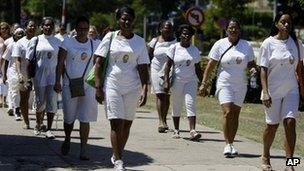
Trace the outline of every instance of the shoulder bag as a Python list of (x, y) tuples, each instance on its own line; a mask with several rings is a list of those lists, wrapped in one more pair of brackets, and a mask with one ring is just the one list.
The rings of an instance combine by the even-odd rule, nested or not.
[[(102, 68), (100, 71), (101, 72), (100, 76), (101, 75), (103, 80), (101, 80), (102, 86), (103, 84), (105, 79), (108, 63), (109, 62), (110, 50), (111, 44), (115, 33), (113, 32), (112, 31), (110, 38), (109, 46), (108, 51), (103, 63)], [(86, 83), (95, 88), (95, 65), (94, 65), (86, 77), (85, 80)]]
[(29, 78), (31, 78), (35, 77), (36, 69), (37, 61), (36, 52), (37, 46), (39, 39), (37, 35), (37, 38), (35, 42), (35, 45), (33, 51), (34, 55), (33, 53), (33, 58), (29, 61), (28, 72), (29, 72), (28, 74)]
[(87, 63), (84, 71), (81, 77), (77, 78), (75, 78), (71, 79), (68, 74), (67, 71), (65, 72), (67, 77), (69, 80), (69, 85), (71, 96), (71, 98), (85, 96), (84, 83), (84, 76), (87, 70), (88, 66), (90, 62), (94, 52), (93, 51), (93, 43), (91, 39), (90, 38), (91, 50), (91, 54), (90, 58)]

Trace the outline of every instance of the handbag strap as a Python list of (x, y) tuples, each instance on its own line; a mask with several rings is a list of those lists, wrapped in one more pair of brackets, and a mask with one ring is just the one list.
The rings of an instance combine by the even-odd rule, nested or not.
[(93, 54), (94, 52), (92, 39), (90, 39), (91, 51), (91, 55), (89, 60), (87, 64), (83, 73), (82, 78), (83, 78), (87, 70), (89, 64), (93, 56)]
[(296, 73), (296, 79), (297, 77), (299, 84), (301, 80), (299, 79), (299, 75), (301, 75), (301, 73), (302, 72), (298, 71), (298, 67), (300, 66), (297, 66), (301, 64), (301, 62), (300, 57), (301, 59), (300, 53), (300, 49), (298, 40), (297, 39), (293, 41), (295, 42), (297, 48), (298, 56), (298, 64), (297, 65), (295, 75)]
[(37, 38), (35, 42), (35, 45), (33, 50), (34, 52), (33, 57), (31, 61), (37, 60), (36, 59), (36, 54), (37, 56), (36, 51), (39, 39), (38, 35)]
[(173, 74), (175, 64), (174, 63), (174, 58), (176, 50), (176, 44), (175, 44), (174, 48), (173, 51), (174, 49), (172, 59), (173, 63), (172, 68), (173, 71), (172, 72)]
[(110, 54), (110, 50), (113, 38), (114, 38), (114, 34), (116, 33), (112, 32), (110, 38), (108, 50), (106, 57), (107, 61), (108, 59)]
[(298, 66), (300, 63), (300, 52), (299, 43), (296, 39), (295, 43), (297, 48), (298, 56)]
[(157, 35), (156, 40), (153, 46), (153, 52), (159, 39), (159, 35), (158, 37)]
[(218, 70), (220, 64), (223, 57), (226, 53), (227, 51), (228, 53), (228, 49), (229, 50), (235, 45), (237, 44), (231, 44), (223, 53), (220, 57), (219, 60), (217, 64), (216, 70)]
[[(87, 63), (84, 71), (81, 78), (83, 78), (87, 70), (89, 64), (92, 58), (94, 52), (92, 51), (94, 51), (93, 47), (93, 43), (91, 38), (90, 40), (91, 50), (91, 55)], [(70, 82), (70, 80), (71, 80), (66, 70), (65, 74), (66, 72), (66, 75)]]

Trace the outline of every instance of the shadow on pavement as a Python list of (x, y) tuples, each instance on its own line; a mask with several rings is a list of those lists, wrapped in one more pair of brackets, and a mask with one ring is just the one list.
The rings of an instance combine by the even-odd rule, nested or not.
[[(0, 135), (0, 168), (7, 170), (17, 170), (21, 169), (30, 170), (44, 170), (54, 168), (66, 168), (79, 170), (90, 170), (104, 168), (112, 168), (113, 166), (110, 161), (110, 158), (112, 154), (112, 149), (108, 147), (104, 147), (90, 144), (88, 146), (88, 155), (91, 159), (88, 161), (83, 161), (79, 160), (80, 143), (71, 142), (71, 148), (70, 153), (66, 156), (62, 156), (60, 153), (60, 149), (62, 142), (56, 139), (54, 140), (49, 140), (44, 138), (38, 137), (23, 136), (9, 135)], [(123, 160), (127, 167), (146, 165), (153, 162), (152, 158), (142, 153), (131, 151), (125, 151)]]
[[(220, 132), (218, 131), (205, 131), (195, 130), (199, 133), (204, 134), (220, 134)], [(191, 132), (188, 130), (180, 130), (180, 132)], [(172, 132), (173, 132), (173, 131), (172, 130)]]
[(136, 119), (155, 119), (155, 120), (159, 118), (156, 117), (144, 116), (137, 116)]
[(243, 153), (239, 153), (237, 157), (242, 158), (257, 158), (261, 157), (261, 154), (253, 154)]
[(136, 113), (151, 113), (151, 111), (149, 110), (137, 110)]
[[(261, 157), (261, 154), (251, 154), (245, 153), (241, 153), (236, 157), (243, 158), (257, 158)], [(270, 159), (271, 158), (278, 159), (284, 159), (287, 157), (283, 156), (279, 156), (277, 155), (275, 156), (271, 155)]]

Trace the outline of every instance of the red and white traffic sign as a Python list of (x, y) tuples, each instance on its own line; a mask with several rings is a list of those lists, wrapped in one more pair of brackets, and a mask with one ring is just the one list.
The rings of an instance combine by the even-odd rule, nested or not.
[(203, 12), (200, 8), (196, 7), (191, 7), (193, 8), (189, 8), (186, 13), (186, 19), (188, 22), (190, 24), (195, 27), (197, 27), (201, 25), (204, 21), (204, 16)]

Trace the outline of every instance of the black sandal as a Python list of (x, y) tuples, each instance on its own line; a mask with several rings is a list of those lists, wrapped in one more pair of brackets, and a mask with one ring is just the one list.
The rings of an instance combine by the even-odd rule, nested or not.
[(159, 126), (158, 128), (158, 132), (161, 133), (165, 133), (166, 131), (166, 127), (162, 126)]
[(69, 153), (70, 149), (70, 143), (65, 141), (64, 141), (61, 147), (61, 154), (65, 156), (66, 155)]

